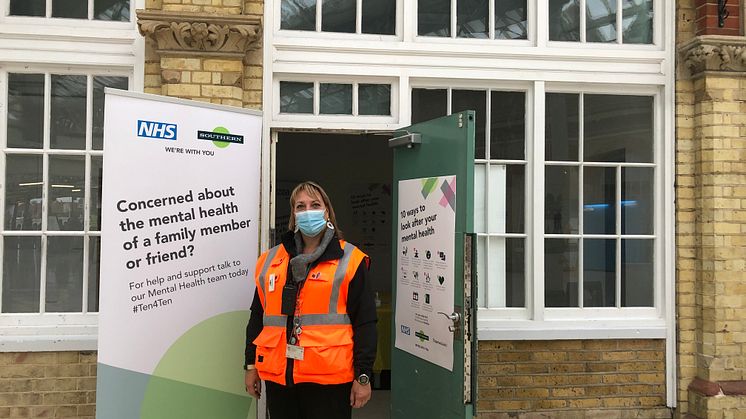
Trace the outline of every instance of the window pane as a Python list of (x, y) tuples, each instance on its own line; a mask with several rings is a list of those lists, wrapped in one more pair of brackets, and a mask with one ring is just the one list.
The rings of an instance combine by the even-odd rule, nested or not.
[(49, 188), (48, 193), (49, 197), (48, 220), (47, 230), (58, 231), (62, 230), (69, 231), (79, 231), (83, 229), (84, 187), (85, 161), (83, 156), (49, 156)]
[(104, 112), (105, 101), (104, 88), (109, 87), (124, 90), (128, 90), (128, 77), (95, 76), (93, 79), (93, 104), (92, 115), (93, 119), (92, 136), (92, 148), (96, 150), (103, 150), (103, 134)]
[(384, 34), (395, 35), (396, 10), (396, 0), (362, 0), (362, 32), (370, 34)]
[(426, 121), (447, 115), (447, 90), (443, 89), (412, 89), (412, 124)]
[(52, 17), (88, 19), (88, 0), (52, 0)]
[(89, 241), (88, 279), (88, 312), (97, 312), (99, 308), (98, 300), (100, 285), (100, 277), (99, 273), (100, 261), (100, 245), (101, 239), (97, 236), (90, 236)]
[(623, 43), (628, 44), (651, 44), (653, 41), (653, 0), (625, 0), (623, 3)]
[(489, 38), (489, 23), (488, 19), (489, 11), (489, 2), (486, 0), (457, 0), (457, 37), (464, 38)]
[(578, 161), (579, 157), (578, 149), (579, 145), (579, 94), (549, 93), (546, 95), (545, 144), (545, 149), (546, 160), (551, 161)]
[(583, 208), (584, 234), (616, 234), (616, 168), (594, 167), (584, 167), (584, 203)]
[(334, 32), (355, 33), (356, 29), (356, 0), (323, 0), (322, 5), (322, 31), (327, 32)]
[(130, 17), (130, 0), (94, 0), (94, 17), (96, 20), (117, 21), (129, 21)]
[(586, 42), (615, 42), (617, 38), (616, 29), (616, 13), (617, 7), (616, 0), (586, 0)]
[(320, 114), (352, 114), (352, 85), (348, 84), (338, 84), (320, 83)]
[(83, 258), (83, 237), (49, 236), (47, 242), (46, 290), (45, 307), (45, 312), (82, 312)]
[(359, 115), (391, 115), (391, 86), (382, 84), (360, 84), (358, 87), (358, 111)]
[(584, 161), (613, 162), (653, 162), (653, 144), (654, 140), (653, 123), (653, 96), (593, 95), (584, 95)]
[(490, 159), (508, 159), (521, 160), (525, 159), (525, 92), (510, 92), (492, 91), (491, 96), (491, 103), (490, 152)]
[(654, 179), (654, 168), (622, 168), (622, 200), (621, 205), (622, 217), (622, 234), (654, 234), (653, 223), (654, 197), (653, 191)]
[(525, 307), (525, 240), (522, 238), (508, 238), (499, 240), (504, 240), (505, 244), (506, 264), (506, 307)]
[(495, 0), (495, 39), (527, 39), (527, 25), (528, 25), (526, 0)]
[(603, 239), (584, 239), (584, 247), (583, 302), (583, 307), (612, 307), (616, 306), (615, 296), (616, 239), (607, 240)]
[(42, 166), (42, 155), (6, 155), (5, 188), (5, 230), (41, 230), (42, 208), (43, 175)]
[(96, 231), (100, 230), (101, 212), (102, 182), (102, 157), (98, 156), (91, 156), (91, 165), (90, 202), (90, 231)]
[(281, 29), (315, 31), (316, 25), (316, 0), (282, 0), (281, 5)]
[(46, 12), (46, 0), (10, 0), (10, 16), (45, 16)]
[(579, 23), (580, 19), (579, 1), (575, 0), (549, 0), (549, 39), (553, 41), (580, 41), (580, 27)]
[(44, 74), (24, 74), (8, 73), (8, 90), (7, 141), (8, 147), (19, 148), (42, 148), (43, 141), (44, 117)]
[(486, 91), (462, 90), (452, 90), (452, 114), (467, 110), (472, 110), (476, 111), (475, 126), (475, 158), (481, 159), (485, 158), (486, 130)]
[(545, 307), (578, 307), (578, 291), (577, 287), (578, 281), (578, 239), (545, 239)]
[(489, 237), (489, 256), (487, 256), (487, 237), (479, 237), (477, 241), (477, 275), (479, 279), (479, 288), (478, 303), (480, 307), (500, 308), (505, 307), (525, 307), (525, 239), (519, 238)]
[(5, 236), (4, 241), (3, 259), (2, 304), (2, 313), (30, 313), (39, 312), (41, 251), (41, 237), (11, 237)]
[[(475, 227), (477, 232), (502, 233), (524, 233), (525, 198), (525, 167), (520, 165), (490, 165), (490, 182), (488, 191), (485, 176), (486, 164), (476, 164), (475, 169)], [(489, 208), (485, 200), (485, 196), (489, 201)]]
[(418, 0), (418, 35), (423, 36), (427, 36), (450, 37), (451, 33), (450, 29), (451, 21), (451, 0)]
[(622, 307), (654, 307), (654, 265), (653, 261), (654, 255), (654, 240), (622, 240)]
[(550, 234), (574, 234), (578, 233), (578, 202), (579, 198), (578, 183), (578, 167), (547, 166), (545, 169), (546, 190), (545, 195), (545, 233)]
[(280, 113), (313, 113), (313, 101), (314, 87), (313, 83), (287, 82), (280, 82)]
[(87, 76), (51, 75), (51, 121), (50, 142), (52, 148), (63, 149), (85, 149), (86, 124), (86, 100)]

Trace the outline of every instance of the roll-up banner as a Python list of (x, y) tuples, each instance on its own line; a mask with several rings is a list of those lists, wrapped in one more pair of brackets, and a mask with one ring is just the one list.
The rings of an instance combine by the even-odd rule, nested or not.
[(105, 106), (101, 240), (97, 402), (97, 419), (254, 418), (256, 409), (243, 384), (244, 335), (253, 293), (253, 267), (258, 254), (258, 225), (260, 194), (260, 168), (261, 116), (259, 112), (178, 99), (106, 89)]

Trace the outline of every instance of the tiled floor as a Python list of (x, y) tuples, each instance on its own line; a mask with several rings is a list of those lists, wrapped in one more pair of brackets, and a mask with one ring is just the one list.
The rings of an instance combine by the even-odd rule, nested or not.
[(353, 419), (390, 419), (390, 390), (374, 390), (371, 399), (366, 406), (360, 409), (355, 409), (353, 412)]

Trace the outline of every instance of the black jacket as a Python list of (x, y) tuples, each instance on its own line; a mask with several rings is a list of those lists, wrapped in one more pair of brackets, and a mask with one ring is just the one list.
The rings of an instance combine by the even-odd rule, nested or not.
[[(349, 285), (347, 303), (347, 307), (353, 330), (353, 364), (355, 371), (355, 376), (364, 373), (371, 377), (377, 349), (377, 331), (376, 327), (377, 315), (373, 292), (366, 278), (367, 263), (361, 263)], [(263, 308), (256, 290), (251, 307), (251, 314), (246, 330), (245, 365), (251, 365), (255, 363), (256, 346), (252, 343), (263, 329)], [(324, 261), (339, 259), (343, 256), (343, 250), (339, 245), (339, 241), (335, 236), (322, 254), (314, 264)], [(293, 232), (287, 232), (282, 237), (282, 244), (292, 258), (298, 254), (295, 244)], [(292, 374), (293, 362), (288, 362), (288, 368), (286, 372), (286, 382), (292, 386)], [(288, 316), (287, 325), (287, 337), (291, 336), (293, 316)], [(287, 278), (291, 278), (291, 273), (287, 272)]]

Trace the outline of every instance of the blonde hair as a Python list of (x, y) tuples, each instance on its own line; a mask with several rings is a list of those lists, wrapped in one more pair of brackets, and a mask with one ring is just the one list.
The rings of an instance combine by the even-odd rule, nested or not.
[(341, 239), (341, 232), (338, 227), (334, 210), (330, 200), (327, 194), (321, 186), (314, 182), (310, 181), (304, 181), (297, 185), (293, 190), (290, 196), (290, 216), (288, 226), (289, 231), (295, 231), (295, 205), (298, 195), (303, 192), (316, 199), (321, 199), (325, 207), (328, 214), (328, 219), (332, 224), (338, 235)]

